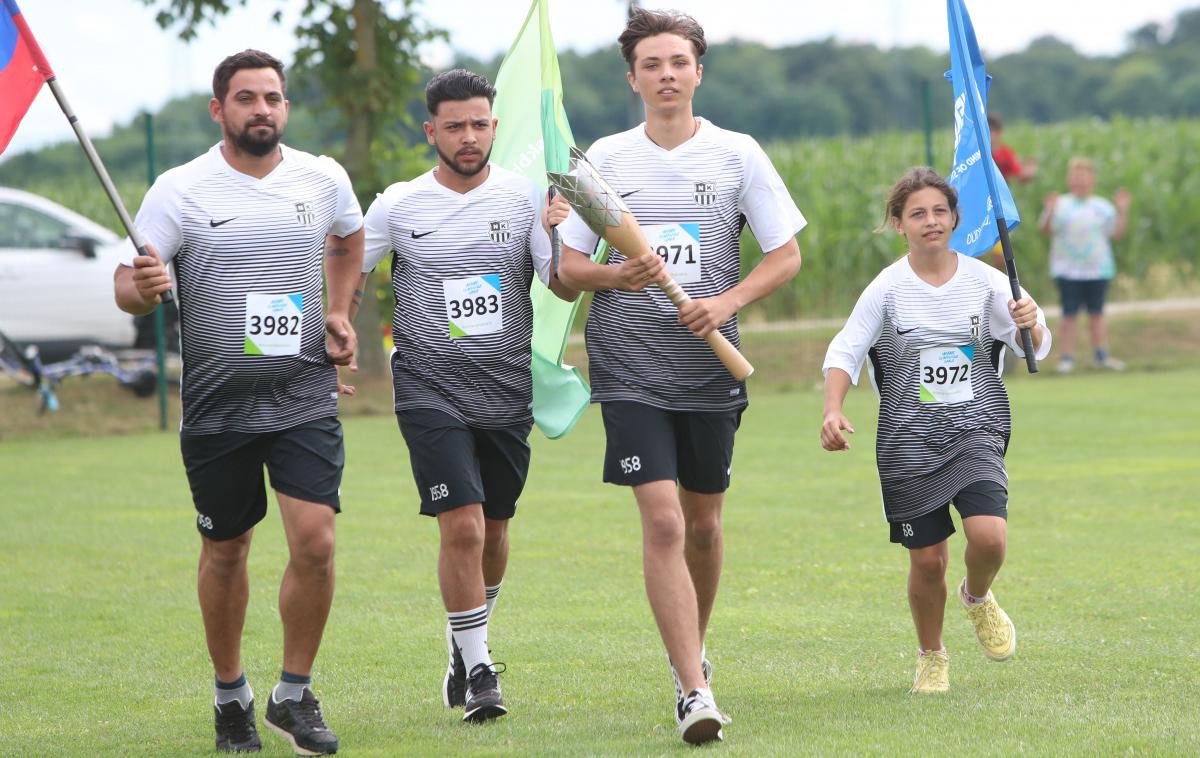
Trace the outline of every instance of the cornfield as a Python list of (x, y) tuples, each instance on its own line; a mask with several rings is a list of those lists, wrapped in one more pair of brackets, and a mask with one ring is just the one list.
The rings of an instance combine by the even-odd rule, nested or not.
[[(1091, 157), (1097, 163), (1097, 193), (1109, 197), (1122, 186), (1134, 195), (1127, 235), (1115, 245), (1119, 274), (1113, 290), (1114, 298), (1157, 297), (1196, 290), (1200, 259), (1200, 120), (1116, 120), (1110, 122), (1091, 120), (1049, 125), (1013, 125), (1003, 136), (1022, 159), (1034, 158), (1040, 167), (1033, 181), (1011, 186), (1023, 222), (1011, 234), (1022, 283), (1039, 302), (1054, 303), (1057, 295), (1048, 271), (1048, 241), (1036, 228), (1045, 194), (1066, 192), (1066, 162), (1073, 156)], [(843, 314), (874, 275), (905, 251), (904, 240), (891, 232), (873, 233), (883, 218), (883, 205), (890, 187), (909, 166), (925, 163), (924, 135), (920, 132), (878, 134), (863, 138), (801, 139), (764, 146), (809, 223), (798, 237), (805, 262), (801, 273), (783, 290), (757, 306), (757, 315), (770, 319)], [(951, 159), (952, 139), (949, 133), (935, 135), (935, 169), (944, 172)], [(743, 237), (743, 270), (750, 270), (761, 254), (748, 230)]]
[[(1113, 292), (1114, 299), (1151, 298), (1197, 290), (1200, 261), (1200, 120), (1088, 120), (1049, 125), (1015, 124), (1006, 129), (1005, 139), (1022, 159), (1035, 158), (1041, 167), (1033, 181), (1011, 187), (1023, 221), (1011, 234), (1023, 285), (1042, 303), (1054, 303), (1057, 295), (1048, 272), (1048, 242), (1036, 229), (1044, 195), (1065, 190), (1066, 162), (1076, 154), (1096, 160), (1099, 194), (1110, 197), (1118, 187), (1126, 187), (1134, 197), (1127, 236), (1116, 244), (1118, 275)], [(893, 183), (909, 166), (925, 163), (924, 135), (919, 132), (895, 132), (862, 137), (806, 138), (764, 146), (809, 222), (798, 238), (805, 259), (801, 273), (780, 291), (753, 307), (747, 318), (760, 320), (844, 315), (874, 275), (905, 251), (903, 240), (891, 232), (874, 233), (882, 218), (884, 198)], [(116, 230), (120, 225), (97, 183), (90, 178), (27, 185), (28, 190), (48, 197)], [(124, 178), (118, 183), (128, 207), (135, 211), (146, 189), (143, 182)], [(948, 133), (935, 134), (935, 168), (944, 171), (951, 158), (952, 136)], [(759, 249), (748, 229), (743, 238), (743, 269), (748, 272), (760, 258)]]

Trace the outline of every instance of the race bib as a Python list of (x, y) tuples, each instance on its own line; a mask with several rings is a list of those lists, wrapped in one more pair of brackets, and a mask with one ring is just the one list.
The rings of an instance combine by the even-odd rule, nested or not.
[(498, 273), (443, 281), (443, 287), (450, 338), (458, 338), (481, 335), (502, 331), (503, 327), (502, 314), (501, 281)]
[(302, 318), (303, 294), (272, 294), (248, 293), (246, 297), (244, 354), (250, 355), (286, 356), (299, 354), (302, 334)]
[(960, 403), (972, 400), (974, 396), (971, 382), (972, 362), (974, 351), (973, 344), (955, 347), (941, 347), (925, 348), (921, 350), (920, 378), (920, 403)]
[(701, 260), (700, 225), (695, 223), (642, 226), (653, 251), (665, 261), (668, 271), (677, 283), (684, 285), (701, 281)]

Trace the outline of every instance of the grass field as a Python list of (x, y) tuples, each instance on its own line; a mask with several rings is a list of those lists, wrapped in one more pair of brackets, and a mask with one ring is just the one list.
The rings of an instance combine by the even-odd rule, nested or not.
[[(945, 640), (951, 655), (952, 691), (943, 697), (908, 697), (915, 643), (904, 594), (906, 559), (881, 522), (873, 463), (874, 399), (870, 391), (852, 391), (847, 411), (859, 430), (851, 454), (825, 454), (816, 443), (821, 401), (810, 380), (782, 380), (788, 361), (809, 361), (803, 340), (764, 335), (750, 349), (782, 363), (755, 386), (739, 439), (726, 518), (727, 569), (708, 639), (719, 703), (735, 718), (720, 752), (739, 755), (1200, 754), (1198, 641), (1200, 441), (1199, 367), (1139, 359), (1142, 370), (1123, 374), (1014, 376), (1010, 556), (995, 591), (1019, 628), (1020, 652), (1005, 665), (985, 661), (959, 608), (949, 607)], [(490, 635), (496, 658), (510, 665), (502, 680), (512, 715), (486, 727), (468, 728), (440, 704), (444, 615), (436, 592), (434, 523), (418, 516), (403, 441), (389, 416), (350, 416), (346, 422), (348, 465), (338, 526), (338, 592), (315, 674), (316, 688), (347, 755), (683, 755), (689, 750), (674, 735), (671, 681), (641, 586), (639, 525), (628, 492), (598, 483), (604, 438), (594, 407), (567, 439), (551, 443), (534, 434), (534, 468), (513, 529), (512, 559)], [(0, 449), (5, 527), (0, 532), (0, 755), (211, 754), (211, 676), (194, 591), (197, 536), (174, 433), (74, 438), (49, 429), (23, 436), (10, 430)], [(286, 551), (274, 508), (257, 532), (244, 654), (247, 674), (261, 701), (278, 674), (281, 636), (274, 602)], [(264, 731), (265, 755), (288, 755), (285, 742)], [(954, 537), (951, 582), (961, 577), (961, 537)]]

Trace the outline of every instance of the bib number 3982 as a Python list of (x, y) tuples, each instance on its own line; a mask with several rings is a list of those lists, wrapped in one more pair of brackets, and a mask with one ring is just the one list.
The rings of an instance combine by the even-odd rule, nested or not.
[(443, 287), (450, 338), (459, 338), (493, 333), (503, 330), (501, 285), (499, 273), (443, 281)]
[(974, 345), (965, 346), (924, 348), (921, 352), (920, 377), (920, 403), (962, 403), (974, 399), (971, 377)]
[(299, 354), (302, 334), (303, 293), (281, 294), (248, 293), (246, 297), (244, 354), (251, 355), (286, 356)]

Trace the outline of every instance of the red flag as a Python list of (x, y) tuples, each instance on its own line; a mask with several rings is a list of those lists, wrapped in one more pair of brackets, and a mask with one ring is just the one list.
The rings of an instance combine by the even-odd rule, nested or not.
[(0, 0), (0, 154), (4, 151), (43, 83), (55, 76), (28, 27), (15, 0)]

